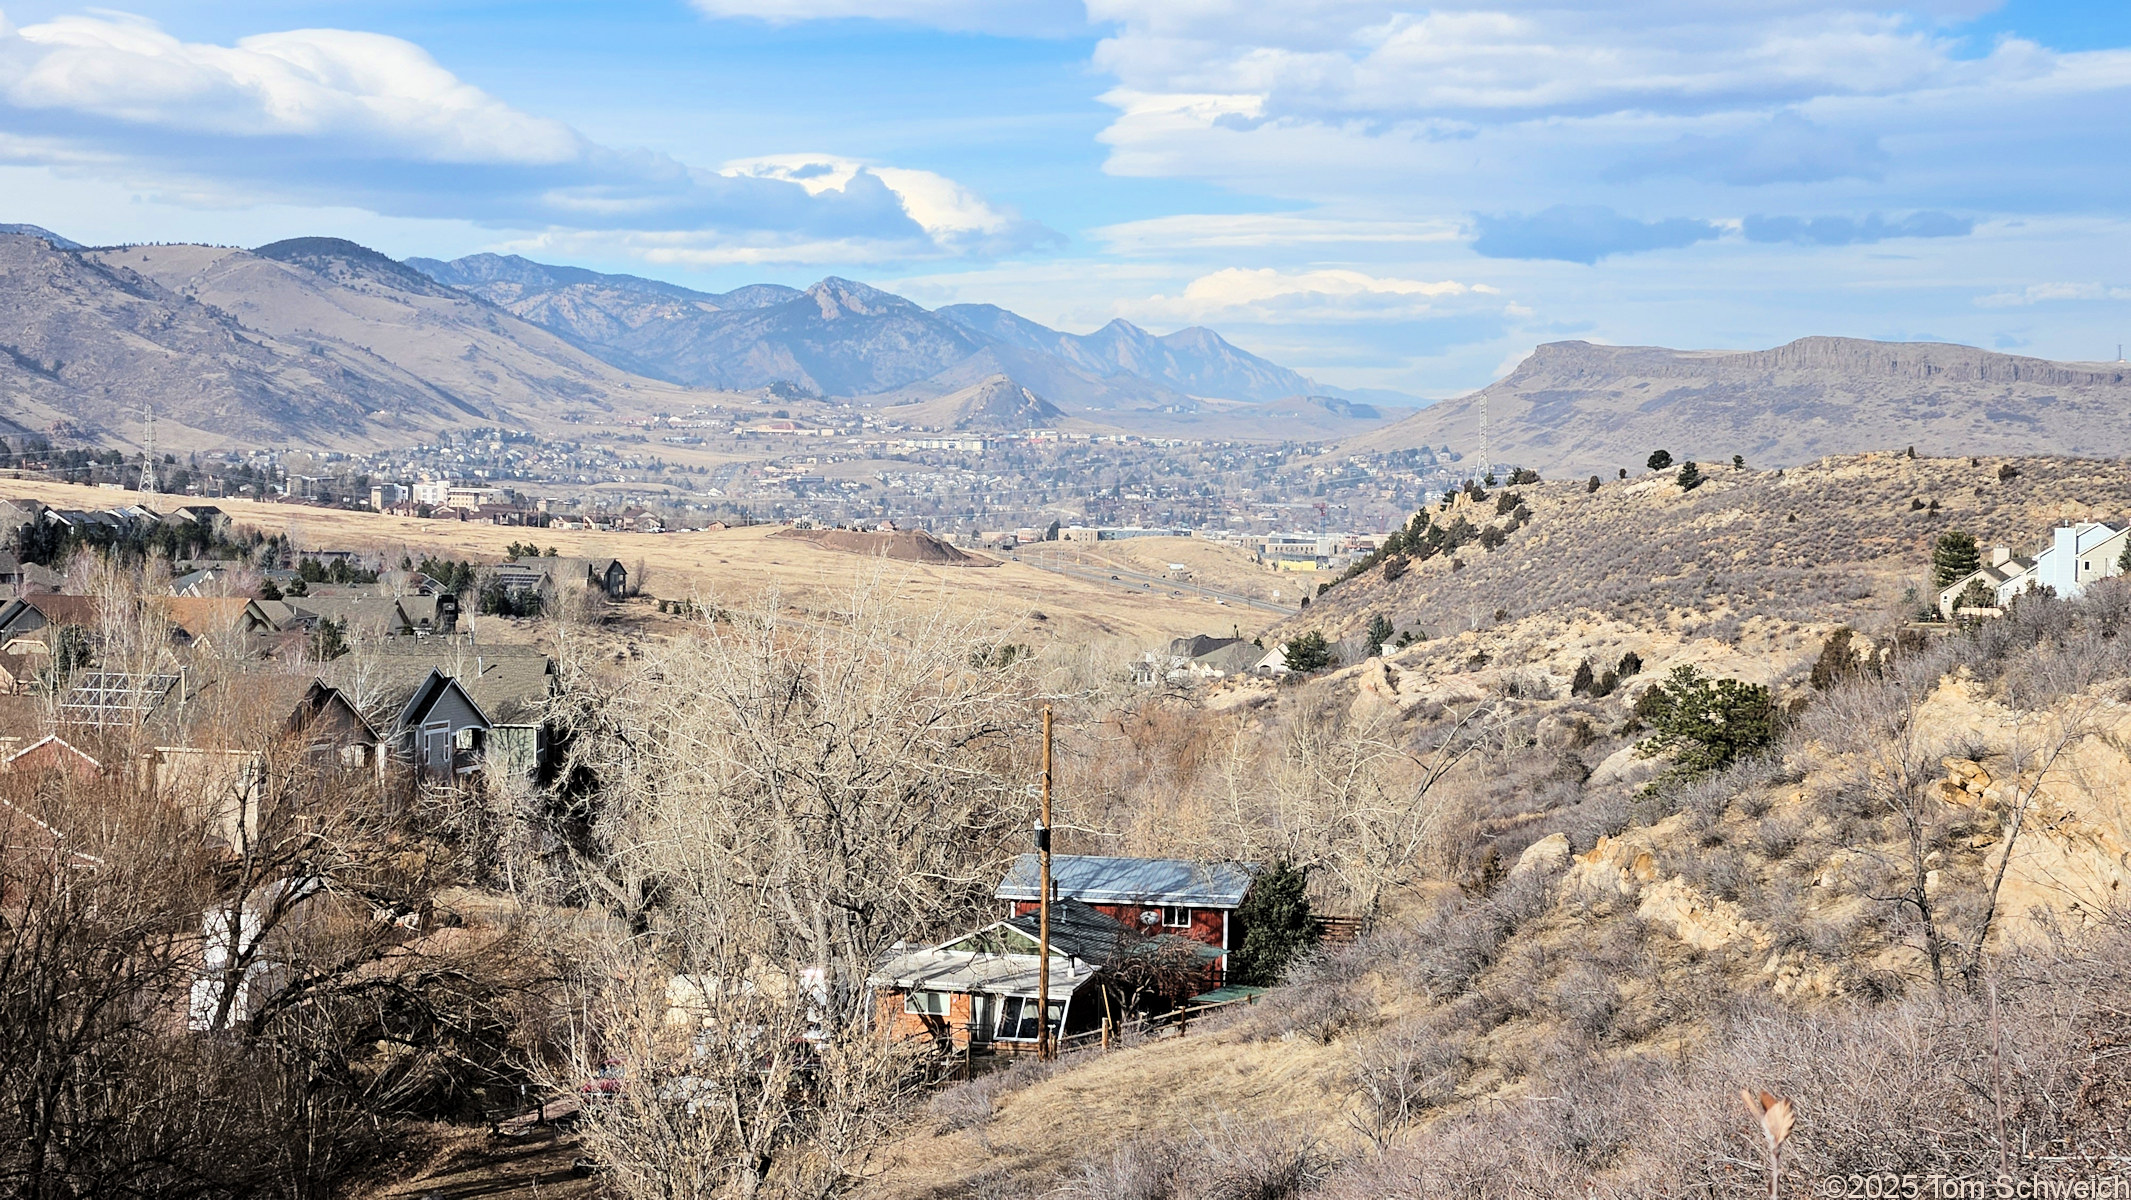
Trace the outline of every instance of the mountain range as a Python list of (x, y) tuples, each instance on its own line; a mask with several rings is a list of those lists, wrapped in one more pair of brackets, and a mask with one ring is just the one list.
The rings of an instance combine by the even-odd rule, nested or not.
[(521, 257), (479, 254), (447, 262), (416, 258), (407, 263), (435, 280), (489, 301), (611, 362), (650, 377), (688, 386), (744, 390), (787, 381), (824, 396), (910, 401), (944, 396), (1004, 373), (1068, 412), (1197, 411), (1197, 400), (1267, 402), (1297, 395), (1326, 394), (1326, 388), (1293, 371), (1243, 351), (1208, 329), (1193, 327), (1160, 337), (1120, 319), (1086, 336), (1057, 331), (993, 305), (953, 305), (934, 310), (862, 283), (830, 276), (807, 290), (760, 284), (717, 295), (652, 280), (535, 263)]
[(1693, 351), (1566, 342), (1540, 346), (1506, 377), (1472, 394), (1415, 411), (1340, 395), (1198, 327), (1158, 336), (1122, 320), (1076, 336), (986, 304), (927, 308), (864, 283), (831, 277), (803, 290), (764, 283), (721, 293), (490, 254), (401, 262), (340, 238), (297, 238), (249, 249), (182, 244), (88, 248), (34, 226), (0, 226), (0, 431), (140, 445), (151, 411), (166, 446), (208, 448), (291, 445), (358, 451), (408, 443), (468, 423), (560, 432), (763, 395), (817, 407), (864, 406), (912, 427), (993, 431), (1036, 424), (1220, 440), (1344, 440), (1342, 452), (1443, 446), (1471, 458), (1485, 450), (1493, 462), (1559, 474), (1634, 468), (1659, 447), (1676, 457), (1782, 466), (1836, 453), (1911, 446), (1927, 454), (2038, 453), (2116, 457), (2131, 453), (2131, 366), (2059, 363), (1954, 345), (1814, 337), (1762, 351)]
[(496, 255), (402, 263), (352, 242), (326, 237), (285, 240), (251, 249), (185, 244), (86, 247), (33, 225), (0, 226), (0, 431), (141, 445), (151, 412), (172, 449), (296, 444), (351, 451), (405, 443), (469, 421), (549, 431), (722, 402), (719, 394), (770, 388), (780, 397), (888, 408), (931, 427), (995, 429), (1024, 416), (1096, 429), (1242, 439), (1321, 438), (1362, 432), (1405, 414), (1325, 395), (1308, 379), (1194, 328), (1160, 337), (1120, 320), (1084, 337), (1053, 330), (991, 305), (960, 305), (934, 311), (881, 289), (832, 276), (804, 290), (764, 283), (721, 293)]
[(1738, 454), (1756, 466), (1788, 466), (1832, 454), (1913, 447), (1925, 455), (2042, 454), (2110, 458), (2131, 454), (2131, 365), (2060, 363), (1946, 343), (1893, 343), (1834, 337), (1810, 337), (1762, 351), (1694, 351), (1570, 342), (1543, 344), (1500, 381), (1349, 441), (1349, 451), (1447, 446), (1473, 460), (1482, 450), (1484, 413), (1488, 456), (1494, 464), (1529, 467), (1551, 475), (1638, 470), (1655, 449), (1666, 449), (1676, 460), (1727, 461)]

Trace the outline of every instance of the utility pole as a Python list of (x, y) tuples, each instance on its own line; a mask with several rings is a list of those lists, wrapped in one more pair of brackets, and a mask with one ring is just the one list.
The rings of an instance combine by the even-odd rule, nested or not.
[(1048, 1019), (1050, 987), (1050, 924), (1052, 877), (1051, 820), (1052, 748), (1052, 709), (1047, 704), (1043, 711), (1043, 744), (1040, 818), (1035, 834), (1040, 863), (1039, 902), (1039, 1041), (1038, 1046), (1039, 1060), (1052, 1058), (1054, 1050)]
[(1481, 419), (1481, 466), (1480, 478), (1484, 480), (1488, 475), (1492, 474), (1491, 465), (1489, 414), (1488, 397), (1483, 389), (1480, 397)]

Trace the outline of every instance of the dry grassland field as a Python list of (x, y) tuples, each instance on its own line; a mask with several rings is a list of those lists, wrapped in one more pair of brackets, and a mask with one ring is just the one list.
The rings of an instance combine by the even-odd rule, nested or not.
[(1306, 588), (1314, 588), (1315, 582), (1333, 577), (1327, 572), (1280, 572), (1257, 563), (1251, 553), (1236, 546), (1183, 537), (1142, 537), (1092, 544), (1049, 543), (1021, 550), (1022, 555), (1136, 574), (1168, 582), (1186, 591), (1198, 586), (1267, 603), (1295, 605)]
[[(563, 555), (613, 557), (625, 563), (647, 596), (733, 602), (775, 590), (786, 605), (804, 610), (841, 595), (860, 581), (875, 580), (898, 591), (914, 604), (937, 604), (956, 614), (993, 613), (1018, 637), (1073, 643), (1124, 642), (1136, 646), (1196, 633), (1261, 628), (1275, 616), (1191, 596), (1151, 595), (1116, 583), (1062, 575), (1011, 561), (994, 566), (940, 566), (876, 559), (775, 535), (783, 525), (658, 535), (546, 530), (413, 518), (234, 499), (198, 500), (218, 506), (236, 523), (290, 536), (301, 549), (384, 549), (392, 558), (403, 553), (498, 561), (512, 542), (534, 541)], [(0, 491), (61, 507), (98, 508), (137, 503), (164, 510), (191, 499), (28, 480), (0, 483)]]

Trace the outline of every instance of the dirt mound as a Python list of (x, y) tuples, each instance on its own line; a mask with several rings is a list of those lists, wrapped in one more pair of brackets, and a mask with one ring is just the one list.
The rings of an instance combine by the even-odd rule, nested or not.
[(937, 566), (996, 566), (993, 560), (969, 554), (925, 531), (866, 532), (840, 529), (787, 529), (773, 536), (805, 539), (829, 549)]

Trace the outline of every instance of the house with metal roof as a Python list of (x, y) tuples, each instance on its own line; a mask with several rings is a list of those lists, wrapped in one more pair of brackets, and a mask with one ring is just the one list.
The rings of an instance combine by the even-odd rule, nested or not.
[[(878, 1024), (894, 1038), (931, 1040), (946, 1050), (1035, 1051), (1041, 1030), (1039, 1011), (1042, 966), (1039, 916), (1032, 912), (1012, 917), (935, 946), (898, 948), (868, 980), (875, 992)], [(1162, 1011), (1216, 983), (1220, 952), (1202, 942), (1161, 930), (1136, 928), (1075, 900), (1061, 900), (1052, 906), (1048, 1021), (1055, 1036), (1094, 1033), (1131, 1015)]]
[[(1226, 972), (1227, 954), (1242, 944), (1242, 929), (1238, 914), (1258, 869), (1257, 864), (1230, 862), (1205, 863), (1182, 859), (1054, 854), (1052, 868), (1053, 898), (1075, 900), (1119, 923), (1149, 933), (1163, 933), (1190, 938), (1220, 950), (1219, 968)], [(1013, 918), (1035, 911), (1039, 897), (1040, 859), (1035, 853), (1020, 855), (997, 888), (995, 897), (1008, 902), (1008, 915)]]

